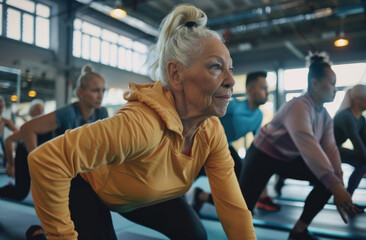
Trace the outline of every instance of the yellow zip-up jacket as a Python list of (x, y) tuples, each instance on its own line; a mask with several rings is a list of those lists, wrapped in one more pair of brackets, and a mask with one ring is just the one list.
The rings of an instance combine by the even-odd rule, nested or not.
[(191, 186), (203, 165), (205, 166), (218, 216), (229, 239), (256, 239), (251, 214), (247, 207), (240, 190), (233, 168), (234, 164), (229, 151), (223, 127), (217, 117), (210, 118), (203, 122), (196, 133), (190, 158), (181, 153), (184, 140), (182, 133), (183, 127), (175, 106), (172, 94), (163, 88), (160, 81), (153, 84), (143, 84), (139, 85), (130, 83), (130, 90), (123, 95), (128, 103), (121, 108), (115, 116), (71, 130), (67, 130), (64, 134), (42, 145), (30, 153), (28, 158), (33, 196), (36, 211), (48, 236), (49, 240), (63, 239), (68, 240), (77, 239), (77, 234), (70, 216), (68, 205), (68, 196), (71, 179), (80, 174), (91, 186), (108, 208), (117, 212), (127, 212), (134, 209), (175, 198), (185, 194)]

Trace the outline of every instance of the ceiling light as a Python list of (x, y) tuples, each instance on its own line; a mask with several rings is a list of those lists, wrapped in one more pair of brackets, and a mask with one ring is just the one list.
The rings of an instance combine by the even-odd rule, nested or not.
[(18, 101), (18, 96), (17, 95), (13, 95), (10, 97), (11, 101), (15, 102)]
[(125, 17), (127, 14), (127, 12), (123, 10), (120, 6), (116, 7), (115, 9), (111, 10), (110, 15), (112, 17), (118, 19)]
[(348, 39), (345, 38), (345, 35), (343, 29), (344, 16), (342, 16), (341, 21), (341, 28), (339, 36), (339, 38), (334, 41), (334, 46), (337, 47), (344, 47), (348, 45), (349, 43)]
[(28, 96), (33, 98), (34, 97), (38, 96), (37, 95), (37, 92), (33, 90), (31, 90), (28, 92)]
[(338, 38), (338, 39), (334, 41), (334, 46), (339, 47), (343, 47), (348, 45), (349, 43), (349, 41), (345, 38)]

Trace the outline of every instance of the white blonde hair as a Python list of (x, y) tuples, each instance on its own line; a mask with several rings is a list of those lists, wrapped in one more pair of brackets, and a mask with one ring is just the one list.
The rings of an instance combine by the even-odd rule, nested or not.
[(182, 64), (185, 67), (189, 67), (191, 60), (201, 52), (201, 40), (214, 38), (223, 41), (222, 37), (216, 32), (205, 27), (207, 22), (207, 16), (203, 11), (191, 5), (179, 5), (169, 14), (162, 20), (160, 27), (160, 33), (156, 45), (152, 46), (147, 61), (151, 63), (151, 77), (155, 80), (161, 80), (164, 86), (169, 86), (168, 76), (166, 68), (169, 61), (175, 61)]
[(366, 97), (366, 85), (358, 84), (351, 88), (350, 88), (347, 90), (343, 100), (337, 112), (338, 113), (346, 109), (351, 107), (355, 98), (362, 97)]

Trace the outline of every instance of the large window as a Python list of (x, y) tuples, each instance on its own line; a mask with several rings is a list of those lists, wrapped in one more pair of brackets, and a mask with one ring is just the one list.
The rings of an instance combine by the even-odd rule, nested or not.
[(148, 48), (145, 44), (131, 39), (95, 25), (79, 19), (75, 19), (74, 22), (73, 47), (73, 56), (78, 57), (107, 65), (134, 72), (143, 74), (147, 74), (147, 66), (144, 64), (146, 59)]
[[(45, 48), (50, 48), (50, 7), (37, 1), (25, 0), (0, 0), (0, 35), (16, 40), (24, 42)], [(1, 29), (4, 24), (5, 29)]]
[[(352, 64), (347, 64), (333, 65), (332, 68), (336, 75), (337, 81), (336, 80), (337, 92), (335, 98), (333, 102), (324, 104), (324, 107), (328, 110), (329, 114), (333, 117), (340, 105), (344, 97), (346, 89), (355, 85), (359, 83), (366, 84), (366, 63), (356, 63)], [(300, 96), (307, 88), (307, 80), (308, 68), (302, 68), (300, 69), (289, 69), (284, 71), (284, 84), (286, 100), (287, 101), (291, 100), (294, 97)]]

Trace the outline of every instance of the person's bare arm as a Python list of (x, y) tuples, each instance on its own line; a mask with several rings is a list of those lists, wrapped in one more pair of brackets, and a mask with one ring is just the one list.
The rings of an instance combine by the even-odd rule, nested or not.
[(22, 139), (22, 135), (20, 131), (16, 130), (12, 135), (8, 136), (5, 140), (5, 150), (7, 161), (7, 165), (6, 172), (8, 176), (13, 177), (15, 176), (14, 166), (13, 149), (13, 143)]
[(38, 146), (37, 138), (37, 134), (43, 134), (53, 130), (57, 129), (58, 125), (57, 124), (56, 116), (55, 112), (53, 112), (48, 114), (31, 120), (22, 125), (21, 130), (26, 147), (29, 153), (33, 150)]
[(12, 131), (14, 131), (18, 130), (14, 123), (10, 120), (8, 119), (3, 118), (4, 123), (7, 128)]

